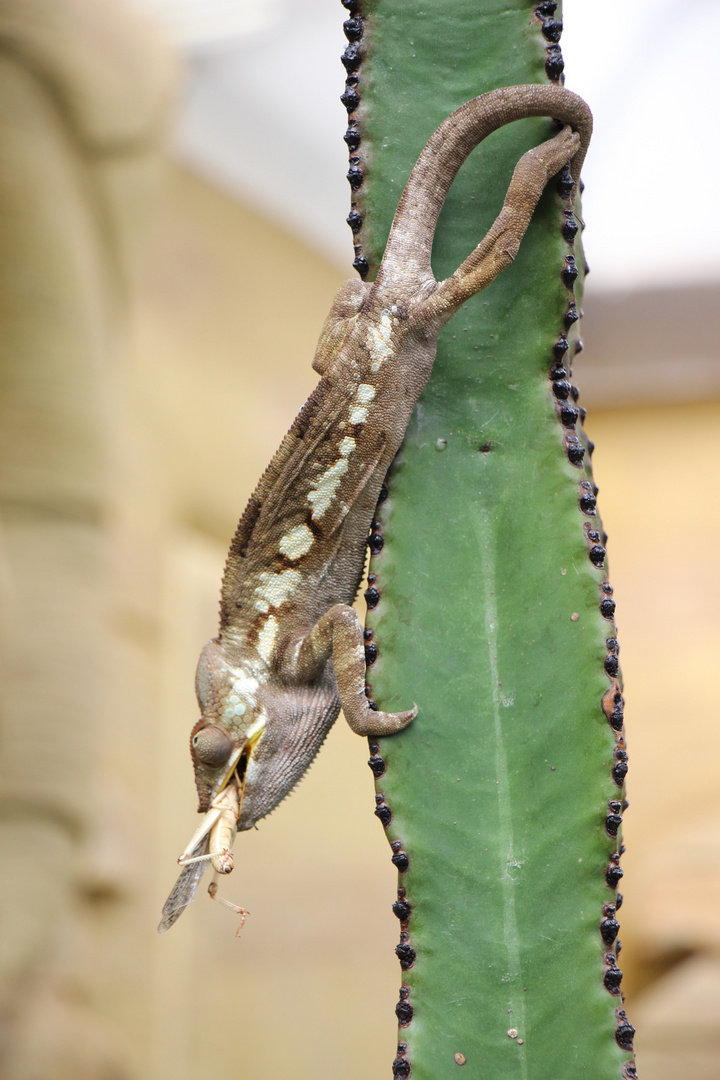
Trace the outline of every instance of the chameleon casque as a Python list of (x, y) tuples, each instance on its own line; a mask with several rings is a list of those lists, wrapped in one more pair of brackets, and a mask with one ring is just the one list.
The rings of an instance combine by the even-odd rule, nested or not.
[[(251, 497), (232, 541), (222, 582), (220, 633), (204, 647), (197, 669), (196, 690), (201, 713), (190, 740), (202, 822), (179, 861), (184, 866), (163, 910), (160, 932), (169, 929), (192, 898), (209, 860), (217, 873), (228, 873), (234, 865), (230, 851), (237, 830), (248, 830), (286, 796), (307, 770), (341, 709), (352, 730), (360, 735), (387, 736), (411, 723), (418, 706), (394, 714), (381, 711), (366, 697), (363, 630), (351, 605), (361, 582), (369, 531), (384, 478), (402, 442), (408, 422), (432, 370), (439, 331), (467, 300), (488, 285), (514, 258), (547, 181), (568, 163), (576, 185), (592, 130), (591, 112), (579, 96), (553, 85), (525, 85), (494, 90), (462, 105), (437, 129), (422, 152), (401, 197), (375, 282), (347, 281), (339, 288), (320, 337), (312, 367), (323, 377), (299, 413)], [(564, 125), (554, 137), (526, 153), (516, 166), (501, 211), (488, 233), (450, 278), (437, 282), (431, 270), (431, 251), (437, 221), (450, 185), (466, 157), (490, 133), (509, 122), (531, 116), (549, 116)]]

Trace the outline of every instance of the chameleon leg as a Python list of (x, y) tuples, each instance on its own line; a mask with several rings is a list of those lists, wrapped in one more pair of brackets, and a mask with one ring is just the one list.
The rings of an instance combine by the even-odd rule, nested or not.
[(486, 236), (452, 276), (439, 284), (427, 303), (432, 311), (447, 318), (472, 296), (492, 282), (496, 276), (514, 260), (533, 213), (549, 179), (571, 160), (580, 145), (580, 137), (566, 126), (558, 135), (524, 154), (515, 168), (501, 211)]
[(385, 713), (372, 707), (365, 694), (365, 656), (362, 627), (354, 610), (346, 604), (336, 604), (322, 616), (296, 649), (296, 657), (291, 676), (304, 681), (317, 673), (329, 659), (333, 661), (342, 710), (351, 729), (357, 734), (364, 736), (379, 736), (393, 734), (408, 725), (417, 714), (417, 706), (399, 713)]

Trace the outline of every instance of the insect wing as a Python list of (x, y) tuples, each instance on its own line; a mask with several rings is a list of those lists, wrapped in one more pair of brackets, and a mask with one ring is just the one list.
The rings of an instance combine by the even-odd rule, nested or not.
[[(200, 880), (208, 865), (207, 861), (192, 863), (183, 868), (162, 910), (162, 918), (158, 926), (158, 933), (164, 933), (175, 923), (187, 905), (193, 901)], [(208, 836), (204, 835), (192, 851), (190, 857), (194, 858), (205, 854), (208, 847)]]

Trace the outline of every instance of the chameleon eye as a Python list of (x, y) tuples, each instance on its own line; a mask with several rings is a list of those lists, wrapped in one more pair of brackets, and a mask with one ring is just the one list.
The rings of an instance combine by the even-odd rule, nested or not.
[(233, 749), (233, 742), (227, 733), (218, 725), (209, 725), (197, 732), (191, 741), (195, 754), (200, 761), (211, 766), (219, 767), (226, 763)]

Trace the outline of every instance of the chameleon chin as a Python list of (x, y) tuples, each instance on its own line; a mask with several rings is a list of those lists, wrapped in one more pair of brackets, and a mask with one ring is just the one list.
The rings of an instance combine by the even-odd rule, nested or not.
[[(163, 910), (159, 932), (169, 929), (193, 897), (208, 860), (220, 875), (232, 871), (232, 845), (236, 831), (250, 828), (278, 804), (306, 772), (341, 709), (349, 725), (359, 735), (388, 736), (406, 727), (417, 714), (417, 705), (397, 713), (382, 712), (366, 697), (363, 630), (351, 605), (362, 576), (367, 540), (381, 486), (434, 364), (438, 333), (463, 303), (488, 285), (514, 259), (546, 182), (567, 164), (576, 186), (592, 130), (591, 112), (579, 96), (553, 85), (526, 85), (493, 90), (462, 105), (434, 133), (421, 154), (399, 202), (375, 282), (347, 281), (340, 287), (322, 331), (312, 367), (322, 376), (251, 496), (232, 541), (222, 582), (220, 634), (202, 650), (195, 683), (201, 716), (191, 733), (190, 747), (202, 821), (179, 860), (183, 868)], [(449, 279), (437, 282), (431, 271), (431, 250), (438, 217), (454, 177), (466, 157), (490, 133), (509, 122), (531, 116), (549, 116), (564, 125), (554, 137), (526, 153), (517, 163), (500, 213), (484, 238)]]

